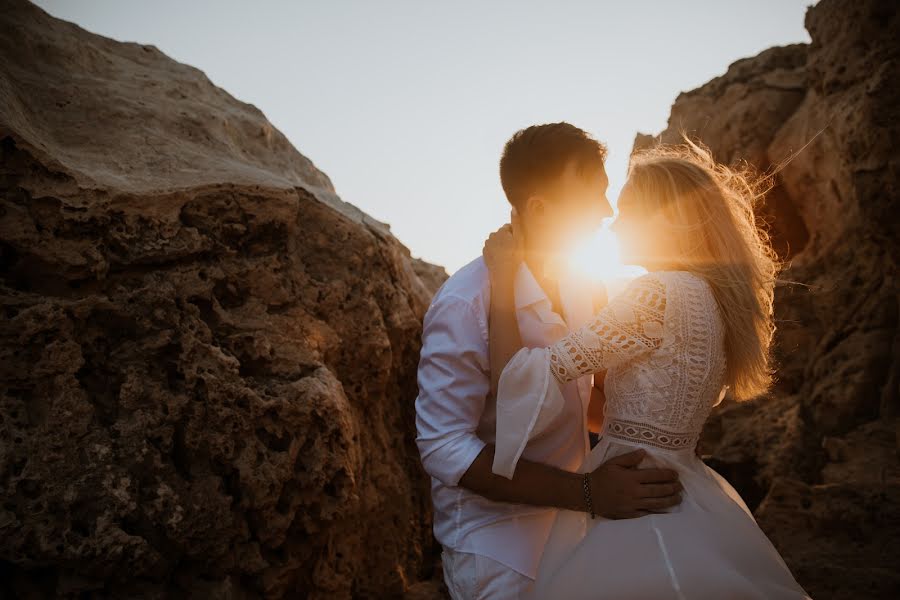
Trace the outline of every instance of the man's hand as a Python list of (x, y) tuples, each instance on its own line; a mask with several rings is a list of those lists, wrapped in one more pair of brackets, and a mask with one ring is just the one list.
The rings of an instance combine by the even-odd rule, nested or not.
[(643, 448), (612, 458), (595, 469), (590, 475), (591, 496), (595, 514), (611, 519), (634, 518), (657, 512), (665, 512), (665, 509), (680, 503), (682, 486), (678, 480), (677, 472), (671, 469), (636, 468), (647, 452)]

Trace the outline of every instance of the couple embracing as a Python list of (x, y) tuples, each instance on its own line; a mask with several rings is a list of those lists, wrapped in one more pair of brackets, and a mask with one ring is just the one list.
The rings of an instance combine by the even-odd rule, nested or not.
[(647, 270), (610, 299), (591, 281), (569, 272), (563, 257), (573, 242), (593, 233), (613, 211), (606, 197), (605, 146), (568, 122), (521, 129), (506, 143), (500, 163), (501, 184), (512, 209), (512, 222), (489, 236), (481, 256), (452, 275), (437, 293), (425, 317), (418, 376), (417, 443), (425, 469), (431, 477), (435, 536), (442, 546), (444, 578), (453, 599), (782, 600), (808, 598), (733, 487), (700, 459), (695, 450), (705, 419), (728, 390), (737, 401), (759, 396), (770, 384), (769, 350), (774, 331), (772, 302), (778, 264), (766, 236), (754, 220), (755, 187), (741, 174), (715, 163), (707, 151), (693, 144), (656, 148), (633, 156), (613, 227), (621, 245), (621, 260)]

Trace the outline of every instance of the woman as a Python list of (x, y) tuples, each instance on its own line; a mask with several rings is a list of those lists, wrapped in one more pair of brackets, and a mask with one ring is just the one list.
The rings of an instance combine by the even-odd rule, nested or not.
[[(490, 333), (491, 353), (504, 366), (498, 382), (495, 473), (512, 473), (522, 445), (554, 420), (562, 401), (559, 386), (586, 373), (606, 371), (603, 433), (583, 464), (586, 502), (591, 506), (591, 471), (608, 459), (642, 447), (647, 453), (643, 465), (676, 469), (683, 489), (681, 505), (665, 511), (647, 511), (637, 518), (613, 519), (560, 509), (541, 560), (533, 597), (543, 599), (809, 599), (734, 488), (696, 456), (694, 450), (706, 417), (729, 389), (738, 401), (763, 394), (771, 382), (768, 356), (774, 330), (772, 307), (777, 263), (766, 236), (756, 225), (752, 206), (759, 195), (744, 176), (714, 162), (707, 151), (689, 142), (682, 148), (657, 148), (635, 156), (619, 200), (619, 216), (614, 225), (625, 262), (643, 265), (649, 273), (636, 279), (585, 326), (546, 348), (523, 349), (512, 317), (492, 308)], [(484, 248), (493, 283), (512, 279), (492, 276), (517, 261), (514, 235), (494, 235)], [(492, 294), (513, 294), (501, 284)], [(491, 302), (494, 307), (511, 306), (512, 302)]]

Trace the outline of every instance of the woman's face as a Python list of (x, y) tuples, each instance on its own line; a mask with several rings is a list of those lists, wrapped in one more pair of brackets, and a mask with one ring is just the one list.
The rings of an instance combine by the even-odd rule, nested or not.
[(633, 190), (631, 184), (627, 181), (620, 194), (618, 204), (618, 216), (611, 226), (612, 231), (616, 234), (620, 249), (620, 259), (623, 264), (633, 264), (647, 267), (664, 263), (674, 250), (672, 246), (672, 230), (666, 224), (660, 210), (648, 211), (645, 205)]

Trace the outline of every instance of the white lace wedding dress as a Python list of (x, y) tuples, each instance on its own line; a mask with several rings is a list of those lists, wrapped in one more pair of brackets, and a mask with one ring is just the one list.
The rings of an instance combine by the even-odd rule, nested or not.
[(683, 487), (681, 504), (664, 512), (631, 519), (612, 520), (559, 509), (542, 557), (533, 593), (535, 599), (693, 600), (698, 599), (809, 599), (733, 487), (695, 455), (694, 448), (710, 409), (723, 398), (725, 364), (723, 323), (712, 290), (702, 278), (685, 271), (655, 271), (636, 279), (584, 327), (547, 348), (520, 349), (501, 374), (497, 400), (497, 433), (494, 471), (510, 477), (527, 441), (563, 416), (559, 385), (587, 373), (607, 369), (605, 419), (601, 438), (586, 459), (579, 472), (589, 472), (612, 457), (643, 447), (648, 453), (641, 465), (676, 469)]

